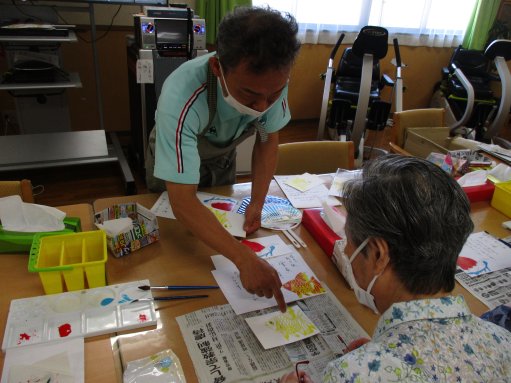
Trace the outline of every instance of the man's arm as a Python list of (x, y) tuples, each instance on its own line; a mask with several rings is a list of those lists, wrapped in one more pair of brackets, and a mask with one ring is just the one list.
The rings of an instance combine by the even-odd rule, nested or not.
[(269, 264), (260, 258), (249, 248), (238, 241), (227, 232), (211, 211), (200, 202), (196, 196), (197, 185), (178, 184), (167, 181), (166, 185), (173, 211), (177, 219), (183, 224), (198, 238), (210, 247), (227, 257), (236, 265), (240, 273), (240, 278), (244, 288), (250, 293), (269, 298), (274, 296), (281, 311), (285, 312), (286, 306), (281, 289), (282, 284), (276, 270)]
[(275, 171), (277, 162), (279, 137), (278, 132), (268, 134), (268, 139), (263, 143), (258, 134), (256, 140), (252, 154), (252, 180), (251, 201), (246, 211), (244, 229), (249, 234), (256, 231), (260, 226), (261, 212), (268, 190), (268, 188)]

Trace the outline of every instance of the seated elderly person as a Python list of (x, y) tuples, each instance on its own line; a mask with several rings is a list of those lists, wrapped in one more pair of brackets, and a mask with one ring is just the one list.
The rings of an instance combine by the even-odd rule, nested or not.
[[(435, 165), (417, 158), (389, 155), (373, 160), (364, 166), (362, 179), (349, 182), (344, 189), (345, 207), (347, 212), (345, 249), (338, 254), (343, 275), (354, 291), (359, 302), (376, 312), (382, 313), (371, 341), (329, 363), (324, 373), (323, 382), (469, 382), (510, 381), (511, 377), (511, 333), (503, 328), (474, 316), (470, 311), (463, 297), (449, 295), (455, 286), (455, 273), (457, 257), (473, 227), (470, 215), (470, 205), (463, 191), (455, 181)], [(310, 377), (301, 370), (298, 378), (295, 371), (283, 376), (280, 382), (311, 382)]]

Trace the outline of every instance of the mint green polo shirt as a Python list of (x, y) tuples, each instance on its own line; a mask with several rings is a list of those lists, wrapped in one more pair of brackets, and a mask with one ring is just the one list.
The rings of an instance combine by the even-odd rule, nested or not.
[[(197, 135), (207, 127), (209, 120), (209, 111), (207, 101), (207, 77), (208, 59), (217, 53), (213, 52), (186, 62), (173, 71), (164, 82), (155, 115), (157, 132), (156, 139), (154, 176), (167, 181), (184, 184), (198, 184), (200, 179), (200, 159), (197, 146)], [(226, 146), (242, 134), (248, 126), (256, 118), (242, 114), (225, 102), (220, 85), (217, 86), (217, 112), (210, 128), (205, 135), (208, 140), (218, 146)], [(287, 98), (288, 88), (286, 85), (280, 97), (266, 113), (259, 117), (260, 123), (268, 133), (273, 133), (283, 128), (291, 119)]]

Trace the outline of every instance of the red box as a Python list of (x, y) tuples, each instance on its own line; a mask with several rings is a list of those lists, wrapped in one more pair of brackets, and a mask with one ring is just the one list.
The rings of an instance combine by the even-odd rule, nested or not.
[(487, 180), (485, 185), (481, 185), (466, 187), (462, 187), (466, 194), (470, 202), (490, 201), (492, 198), (495, 189), (495, 185), (491, 181)]
[(341, 239), (341, 237), (331, 230), (324, 220), (321, 215), (322, 209), (305, 209), (303, 212), (302, 222), (304, 226), (309, 232), (327, 255), (331, 257), (333, 254), (334, 245), (336, 241)]

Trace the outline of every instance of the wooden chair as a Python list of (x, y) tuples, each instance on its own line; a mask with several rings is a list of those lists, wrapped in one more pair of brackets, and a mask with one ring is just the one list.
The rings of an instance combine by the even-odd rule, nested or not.
[(394, 142), (389, 142), (389, 152), (393, 154), (399, 154), (405, 156), (413, 156), (413, 155), (399, 146), (393, 143)]
[(34, 203), (34, 199), (32, 189), (32, 185), (31, 181), (27, 179), (24, 179), (20, 181), (0, 181), (0, 197), (3, 197), (13, 195), (17, 195), (21, 196), (22, 200), (28, 203)]
[(413, 127), (445, 127), (445, 110), (442, 108), (431, 108), (429, 109), (415, 109), (399, 112), (395, 112), (393, 115), (393, 119), (394, 125), (392, 129), (392, 137), (391, 142), (401, 148), (403, 148), (405, 144), (406, 130)]
[(354, 169), (354, 147), (353, 142), (327, 141), (308, 141), (304, 142), (299, 142), (280, 144), (278, 148), (278, 163), (275, 175), (289, 175), (302, 174), (306, 172), (313, 174), (331, 173), (336, 172), (338, 168), (347, 169)]

